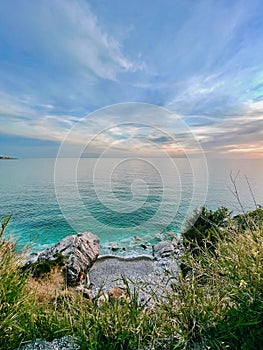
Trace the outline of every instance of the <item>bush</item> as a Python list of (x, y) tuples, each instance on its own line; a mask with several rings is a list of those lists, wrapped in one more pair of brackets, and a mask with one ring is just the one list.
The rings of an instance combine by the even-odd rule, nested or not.
[(167, 295), (167, 303), (161, 306), (165, 314), (164, 318), (171, 324), (170, 337), (175, 336), (182, 348), (198, 345), (205, 349), (258, 349), (263, 339), (263, 240), (263, 229), (254, 222), (253, 229), (248, 228), (244, 230), (232, 225), (224, 230), (224, 234), (219, 230), (213, 231), (215, 244), (208, 246), (202, 242), (194, 255), (192, 250), (186, 250), (182, 258), (183, 265), (188, 267), (187, 274), (183, 273), (179, 274), (178, 283), (174, 285), (174, 290), (172, 294)]
[[(0, 350), (12, 349), (19, 346), (21, 343), (44, 336), (52, 338), (60, 335), (65, 335), (65, 329), (70, 330), (68, 321), (66, 317), (54, 309), (53, 305), (49, 303), (38, 303), (35, 297), (35, 291), (28, 288), (28, 273), (21, 270), (21, 258), (16, 251), (16, 247), (14, 243), (0, 238), (0, 329)], [(2, 235), (11, 217), (8, 217), (3, 220), (1, 234)]]
[(51, 272), (53, 268), (58, 267), (62, 268), (65, 264), (65, 257), (60, 253), (55, 254), (55, 259), (46, 261), (42, 260), (36, 262), (27, 266), (27, 265), (22, 269), (25, 271), (30, 271), (33, 277), (37, 279), (38, 278), (42, 277), (42, 276)]
[(233, 219), (235, 223), (238, 227), (238, 229), (243, 230), (250, 229), (254, 230), (252, 229), (262, 228), (263, 224), (263, 209), (259, 208), (255, 210), (250, 212), (239, 215), (236, 215)]
[(15, 253), (12, 245), (2, 241), (0, 244), (0, 316), (0, 343), (3, 349), (8, 349), (8, 344), (17, 337), (17, 333), (20, 333), (21, 324), (20, 323), (20, 319), (26, 309), (26, 298), (27, 296), (24, 290), (26, 278), (20, 275), (18, 267), (18, 261), (16, 253)]
[(200, 249), (204, 248), (205, 246), (212, 251), (213, 251), (216, 244), (219, 238), (225, 234), (225, 228), (228, 227), (231, 220), (231, 213), (226, 207), (221, 207), (214, 211), (209, 210), (205, 207), (201, 207), (200, 209), (195, 211), (193, 216), (186, 221), (186, 227), (182, 233), (182, 238), (184, 247), (190, 251), (194, 255), (198, 255)]

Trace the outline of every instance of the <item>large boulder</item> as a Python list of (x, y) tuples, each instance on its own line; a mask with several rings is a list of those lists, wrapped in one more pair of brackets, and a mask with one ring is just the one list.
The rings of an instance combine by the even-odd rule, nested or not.
[(63, 257), (65, 268), (66, 281), (68, 285), (76, 285), (80, 280), (82, 276), (84, 276), (96, 260), (99, 254), (100, 249), (99, 246), (99, 238), (95, 235), (89, 232), (80, 233), (79, 234), (68, 236), (64, 238), (56, 244), (48, 248), (42, 252), (28, 259), (28, 264), (36, 264), (40, 262), (50, 262), (54, 261), (58, 259), (58, 257)]

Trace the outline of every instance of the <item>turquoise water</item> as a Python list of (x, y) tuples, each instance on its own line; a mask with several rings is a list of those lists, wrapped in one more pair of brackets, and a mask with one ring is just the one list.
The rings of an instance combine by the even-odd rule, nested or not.
[(100, 237), (102, 248), (106, 251), (111, 244), (116, 243), (127, 249), (140, 249), (140, 244), (133, 238), (138, 235), (142, 242), (152, 243), (163, 237), (179, 233), (186, 217), (197, 207), (205, 203), (209, 207), (214, 209), (222, 205), (226, 206), (236, 213), (241, 211), (239, 205), (228, 187), (231, 183), (229, 176), (231, 170), (234, 174), (240, 169), (240, 174), (237, 179), (237, 184), (242, 203), (247, 210), (254, 209), (254, 201), (244, 176), (247, 175), (257, 203), (263, 204), (263, 162), (258, 160), (207, 160), (207, 169), (198, 160), (176, 159), (171, 160), (163, 159), (95, 159), (87, 158), (82, 160), (70, 159), (61, 159), (56, 163), (56, 159), (24, 159), (5, 161), (0, 161), (0, 217), (12, 214), (12, 219), (7, 232), (18, 241), (18, 248), (30, 243), (34, 251), (40, 250), (75, 232), (91, 231)]

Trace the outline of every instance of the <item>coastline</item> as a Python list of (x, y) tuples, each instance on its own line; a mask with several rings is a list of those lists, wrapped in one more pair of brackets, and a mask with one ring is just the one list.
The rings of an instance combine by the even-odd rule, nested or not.
[[(131, 289), (133, 284), (166, 285), (168, 289), (170, 284), (165, 273), (165, 269), (171, 271), (175, 277), (178, 273), (180, 257), (182, 253), (182, 247), (180, 241), (174, 239), (173, 241), (162, 241), (152, 246), (152, 250), (151, 254), (137, 254), (117, 255), (116, 253), (110, 254), (100, 254), (100, 243), (98, 237), (89, 232), (86, 232), (75, 235), (67, 236), (54, 245), (41, 252), (34, 254), (30, 254), (23, 263), (25, 270), (29, 269), (38, 277), (47, 272), (52, 270), (54, 266), (61, 266), (64, 276), (66, 286), (72, 287), (76, 291), (88, 295), (88, 299), (92, 299), (101, 293), (108, 295), (113, 288), (124, 288), (127, 282)], [(139, 289), (139, 300), (149, 299), (151, 295)], [(158, 287), (155, 293), (161, 293)]]
[(0, 160), (16, 160), (19, 158), (14, 157), (4, 156), (0, 156)]
[[(11, 284), (1, 280), (3, 290), (13, 290), (19, 303), (14, 303), (9, 324), (13, 327), (13, 311), (17, 314), (18, 331), (14, 330), (14, 335), (20, 334), (25, 312), (29, 322), (48, 316), (48, 323), (43, 325), (40, 332), (32, 326), (33, 333), (27, 333), (22, 342), (32, 342), (25, 349), (34, 349), (36, 338), (47, 349), (55, 349), (56, 344), (68, 345), (66, 335), (70, 335), (69, 341), (76, 339), (77, 345), (90, 344), (100, 331), (99, 343), (105, 345), (105, 336), (110, 335), (109, 344), (115, 344), (116, 336), (121, 337), (125, 334), (129, 343), (133, 342), (133, 334), (145, 337), (141, 343), (148, 349), (149, 339), (163, 346), (169, 340), (171, 346), (181, 344), (190, 349), (199, 345), (224, 344), (234, 344), (233, 348), (240, 348), (242, 343), (253, 340), (254, 344), (259, 344), (257, 336), (262, 329), (262, 322), (259, 316), (262, 310), (261, 288), (262, 284), (262, 239), (263, 209), (258, 209), (235, 217), (225, 208), (218, 208), (216, 212), (203, 208), (197, 221), (194, 233), (192, 227), (185, 231), (180, 240), (162, 241), (152, 247), (152, 255), (128, 256), (100, 255), (100, 242), (97, 236), (89, 232), (85, 232), (66, 237), (51, 247), (33, 257), (27, 267), (17, 264), (19, 257), (15, 251), (15, 245), (5, 240), (0, 252), (4, 258), (10, 255), (14, 258), (13, 265), (7, 259), (2, 275), (9, 282), (9, 275), (13, 276), (12, 265), (15, 273)], [(198, 325), (198, 337), (194, 334), (188, 334), (194, 317)], [(236, 315), (247, 321), (240, 331), (236, 329)], [(215, 239), (213, 245), (207, 245), (207, 237)], [(217, 332), (217, 326), (223, 331), (224, 340)], [(241, 336), (233, 338), (228, 336), (232, 331)], [(21, 286), (21, 268), (26, 278)], [(252, 308), (247, 302), (248, 295), (254, 303)], [(203, 223), (208, 219), (211, 226), (204, 228)], [(193, 233), (196, 244), (192, 245), (190, 237)], [(5, 293), (9, 307), (9, 293)], [(54, 340), (54, 345), (43, 339)], [(235, 316), (226, 318), (233, 311)], [(25, 300), (21, 311), (21, 300)], [(57, 328), (53, 331), (54, 321)], [(65, 325), (69, 328), (65, 334)], [(186, 330), (187, 336), (181, 335)], [(197, 231), (201, 226), (203, 231)], [(73, 349), (70, 343), (68, 349)], [(203, 235), (198, 237), (197, 232)], [(237, 252), (240, 257), (237, 261)]]

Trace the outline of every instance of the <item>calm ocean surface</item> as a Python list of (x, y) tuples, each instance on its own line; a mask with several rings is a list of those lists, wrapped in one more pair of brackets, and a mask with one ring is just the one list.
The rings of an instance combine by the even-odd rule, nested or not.
[(172, 163), (164, 159), (99, 159), (86, 158), (79, 161), (75, 159), (60, 159), (54, 172), (56, 159), (34, 159), (0, 160), (0, 218), (12, 213), (12, 218), (6, 233), (17, 239), (19, 249), (28, 244), (32, 245), (32, 250), (37, 251), (43, 249), (64, 237), (75, 232), (91, 231), (100, 237), (103, 252), (107, 252), (113, 242), (127, 249), (142, 249), (134, 236), (140, 236), (142, 242), (152, 243), (172, 233), (179, 233), (186, 217), (197, 207), (205, 203), (210, 208), (214, 209), (220, 206), (225, 206), (237, 213), (242, 210), (228, 187), (232, 185), (229, 176), (230, 172), (236, 173), (240, 169), (237, 184), (241, 200), (246, 210), (255, 208), (244, 174), (248, 178), (257, 203), (263, 205), (263, 162), (259, 160), (207, 160), (207, 171), (202, 164), (198, 165), (198, 160), (190, 162), (185, 159), (173, 159)]

